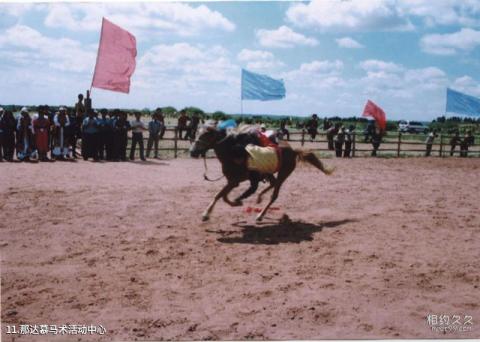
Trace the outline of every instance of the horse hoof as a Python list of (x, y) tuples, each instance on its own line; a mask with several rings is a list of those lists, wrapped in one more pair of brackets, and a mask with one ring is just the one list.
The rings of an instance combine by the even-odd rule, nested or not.
[(261, 222), (263, 220), (263, 216), (262, 215), (258, 215), (256, 218), (256, 222)]
[(240, 200), (235, 200), (233, 204), (233, 206), (242, 206), (243, 204), (244, 203)]
[(262, 202), (262, 198), (260, 197), (258, 197), (256, 201), (256, 204), (260, 204)]
[(207, 215), (203, 215), (202, 218), (203, 223), (204, 222), (209, 220), (209, 216)]

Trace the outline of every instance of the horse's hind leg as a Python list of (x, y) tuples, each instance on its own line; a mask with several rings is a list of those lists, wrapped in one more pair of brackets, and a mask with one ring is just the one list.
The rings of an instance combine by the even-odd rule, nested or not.
[(218, 192), (212, 201), (202, 215), (202, 219), (203, 221), (207, 221), (217, 201), (221, 198), (227, 195), (236, 185), (233, 183), (228, 182), (222, 190)]
[(275, 185), (276, 180), (274, 176), (270, 174), (266, 176), (269, 181), (269, 186), (260, 192), (257, 198), (257, 204), (259, 204), (262, 202), (262, 198), (265, 193), (272, 189)]
[(287, 163), (287, 159), (284, 154), (283, 159), (284, 161), (283, 165), (285, 166), (280, 170), (275, 183), (273, 192), (271, 198), (269, 202), (259, 215), (257, 216), (256, 221), (261, 221), (269, 208), (278, 197), (279, 192), (280, 188), (283, 183), (293, 171), (295, 169), (296, 163), (295, 159), (297, 155), (293, 155), (293, 158), (290, 163)]

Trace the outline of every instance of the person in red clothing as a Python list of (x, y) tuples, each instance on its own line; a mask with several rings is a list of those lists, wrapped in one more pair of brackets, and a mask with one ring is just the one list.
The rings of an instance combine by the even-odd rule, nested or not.
[(40, 106), (39, 109), (38, 117), (33, 120), (33, 126), (35, 143), (39, 156), (40, 161), (49, 161), (47, 155), (49, 148), (49, 135), (50, 123), (49, 119), (45, 115), (45, 108), (42, 106)]

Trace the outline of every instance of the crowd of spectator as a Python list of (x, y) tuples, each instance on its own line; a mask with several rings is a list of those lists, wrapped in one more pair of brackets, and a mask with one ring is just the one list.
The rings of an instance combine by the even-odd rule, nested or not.
[[(78, 158), (98, 160), (117, 161), (135, 160), (137, 147), (141, 161), (149, 158), (153, 149), (153, 158), (159, 158), (159, 141), (164, 138), (166, 128), (164, 115), (161, 108), (157, 108), (148, 124), (143, 123), (140, 112), (127, 112), (116, 109), (110, 111), (103, 109), (98, 112), (86, 107), (82, 94), (80, 94), (74, 108), (60, 107), (57, 112), (50, 110), (49, 106), (40, 106), (32, 117), (27, 107), (21, 109), (20, 114), (16, 119), (11, 111), (0, 109), (0, 160), (14, 161), (15, 150), (17, 160), (24, 161), (35, 159), (42, 161), (57, 160), (72, 160)], [(325, 118), (322, 127), (326, 136), (328, 149), (335, 152), (336, 157), (348, 158), (352, 156), (352, 145), (354, 141), (355, 125), (344, 126), (340, 123), (334, 123)], [(195, 112), (190, 118), (185, 110), (180, 110), (176, 129), (177, 139), (191, 141), (195, 140), (199, 126), (204, 120)], [(371, 156), (376, 156), (385, 133), (374, 122), (370, 120), (364, 132), (365, 136), (364, 141), (372, 144)], [(460, 156), (467, 157), (469, 147), (474, 144), (474, 136), (467, 130), (463, 139), (457, 131), (450, 141), (450, 155), (454, 154), (456, 146), (460, 146)], [(320, 128), (320, 120), (314, 113), (301, 127), (311, 142), (315, 141)], [(279, 128), (271, 133), (275, 140), (290, 140), (290, 133), (287, 127), (288, 121), (282, 118)], [(433, 130), (427, 135), (425, 155), (430, 157), (437, 131)], [(130, 151), (127, 160), (128, 132), (131, 131), (131, 142)], [(148, 133), (148, 140), (145, 154), (144, 134)], [(77, 151), (77, 145), (81, 140), (81, 151)], [(134, 116), (134, 120), (128, 120), (129, 115)], [(260, 125), (261, 129), (265, 131), (265, 125)]]
[[(145, 160), (150, 157), (152, 150), (154, 159), (159, 157), (159, 142), (164, 136), (166, 130), (165, 119), (161, 108), (157, 108), (147, 125), (142, 121), (140, 112), (127, 112), (116, 109), (112, 110), (102, 109), (98, 112), (86, 107), (82, 93), (73, 108), (61, 107), (55, 112), (48, 106), (38, 106), (37, 112), (32, 115), (27, 107), (23, 107), (17, 117), (10, 111), (0, 108), (0, 161), (21, 161), (38, 160), (42, 161), (61, 160), (73, 160), (78, 158), (110, 161), (127, 161), (128, 135), (130, 131), (132, 139), (128, 159), (134, 161), (138, 147), (140, 159)], [(190, 119), (182, 109), (179, 117), (177, 130), (179, 139), (194, 141), (201, 119), (196, 113)], [(148, 139), (145, 155), (144, 146), (144, 133), (148, 133)], [(77, 152), (77, 145), (81, 141), (81, 150)], [(128, 119), (131, 115), (135, 116), (133, 120)]]

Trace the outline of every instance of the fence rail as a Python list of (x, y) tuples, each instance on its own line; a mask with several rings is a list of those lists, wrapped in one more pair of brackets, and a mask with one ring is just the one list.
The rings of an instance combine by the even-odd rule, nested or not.
[[(426, 134), (415, 134), (395, 132), (385, 135), (377, 151), (377, 156), (392, 156), (397, 157), (425, 155), (426, 149)], [(304, 130), (290, 131), (290, 139), (287, 141), (294, 147), (305, 147), (318, 152), (324, 152), (334, 156), (336, 151), (328, 149), (328, 141), (326, 138), (326, 132), (318, 132), (316, 138), (311, 142), (310, 135)], [(164, 151), (173, 153), (173, 157), (177, 158), (180, 154), (188, 151), (192, 142), (189, 140), (180, 139), (177, 128), (167, 126), (164, 137), (160, 141), (159, 151)], [(365, 142), (363, 133), (355, 132), (353, 138), (351, 152), (352, 157), (366, 156), (370, 154), (373, 148), (370, 142)], [(450, 156), (450, 141), (451, 135), (439, 134), (434, 140), (431, 152), (431, 156), (436, 156), (445, 157)], [(480, 157), (480, 136), (475, 136), (475, 144), (469, 147), (468, 156)], [(453, 155), (460, 155), (460, 146), (456, 145)], [(148, 142), (148, 135), (143, 140)], [(131, 139), (129, 139), (129, 148), (130, 144)]]

